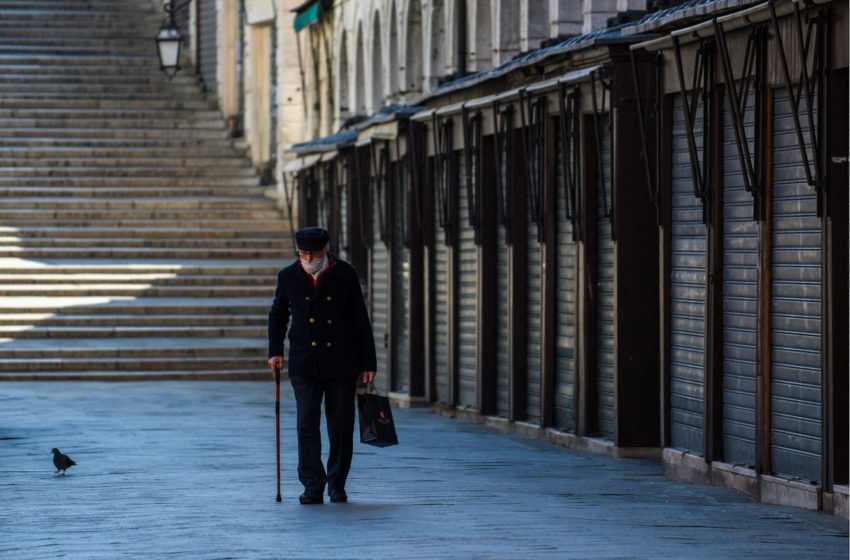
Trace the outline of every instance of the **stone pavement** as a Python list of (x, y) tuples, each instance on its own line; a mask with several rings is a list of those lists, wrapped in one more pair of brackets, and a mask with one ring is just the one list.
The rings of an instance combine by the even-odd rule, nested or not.
[[(301, 507), (296, 501), (300, 490), (295, 473), (293, 402), (287, 384), (282, 416), (284, 503), (275, 503), (273, 383), (250, 382), (33, 383), (11, 382), (0, 385), (0, 559), (100, 558), (319, 558), (564, 558), (848, 558), (848, 522), (825, 514), (764, 505), (727, 489), (679, 483), (662, 477), (657, 461), (619, 459), (574, 453), (544, 442), (500, 433), (487, 427), (436, 416), (425, 410), (396, 410), (401, 445), (381, 450), (358, 445), (348, 489), (351, 503)], [(55, 476), (50, 451), (57, 446), (79, 463), (64, 476)]]

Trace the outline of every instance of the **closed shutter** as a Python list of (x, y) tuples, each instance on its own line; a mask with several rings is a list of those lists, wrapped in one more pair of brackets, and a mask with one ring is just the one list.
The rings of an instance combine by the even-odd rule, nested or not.
[(200, 0), (199, 5), (201, 28), (199, 38), (200, 66), (201, 77), (206, 91), (217, 92), (217, 25), (216, 0)]
[[(753, 215), (753, 197), (746, 190), (736, 143), (732, 114), (728, 99), (724, 108), (723, 189), (723, 323), (722, 426), (724, 458), (729, 463), (752, 466), (755, 462), (755, 398), (756, 376), (758, 231)], [(743, 116), (750, 152), (754, 153), (754, 125), (755, 115), (751, 101)], [(747, 98), (752, 100), (756, 97), (751, 89)]]
[(542, 246), (537, 239), (537, 226), (531, 213), (529, 204), (527, 232), (527, 300), (526, 310), (527, 314), (527, 360), (526, 364), (527, 376), (527, 397), (526, 402), (527, 420), (533, 423), (540, 424), (541, 361), (542, 299), (542, 261), (543, 253)]
[(431, 245), (433, 278), (431, 287), (433, 304), (432, 311), (432, 339), (433, 373), (435, 380), (436, 402), (448, 403), (450, 397), (448, 377), (449, 368), (448, 311), (448, 264), (449, 252), (445, 244), (446, 238), (445, 232), (440, 223), (440, 202), (435, 188), (432, 192), (434, 213), (433, 239)]
[(572, 224), (567, 215), (566, 184), (567, 179), (563, 173), (563, 159), (569, 157), (568, 166), (572, 163), (572, 154), (566, 152), (559, 136), (557, 136), (557, 197), (557, 335), (555, 383), (555, 406), (554, 415), (555, 427), (568, 431), (574, 431), (575, 389), (577, 275), (577, 245), (574, 241)]
[[(817, 216), (817, 196), (806, 180), (792, 117), (792, 108), (787, 90), (776, 90), (774, 108), (773, 203), (771, 334), (771, 389), (770, 418), (771, 464), (774, 472), (814, 481), (820, 480), (822, 445), (821, 411), (822, 245), (821, 221)], [(812, 159), (805, 99), (802, 99), (799, 112), (810, 163)]]
[[(496, 262), (497, 274), (496, 288), (497, 294), (497, 414), (502, 417), (508, 417), (510, 404), (510, 346), (511, 334), (509, 326), (510, 311), (509, 304), (509, 249), (505, 224), (497, 224)], [(508, 148), (504, 145), (499, 148), (501, 153), (499, 170), (502, 189), (506, 189), (510, 176), (509, 153)], [(500, 192), (496, 196), (503, 196)]]
[(391, 342), (393, 346), (392, 390), (402, 393), (409, 393), (410, 351), (410, 250), (404, 245), (406, 220), (402, 218), (409, 215), (407, 206), (409, 189), (409, 174), (405, 171), (402, 176), (401, 183), (397, 186), (393, 200), (394, 210), (391, 214), (393, 223), (392, 251), (393, 289), (392, 308), (393, 324), (393, 334)]
[(339, 234), (339, 246), (336, 250), (341, 258), (349, 261), (349, 232), (348, 230), (350, 222), (349, 217), (349, 190), (351, 186), (350, 181), (350, 177), (346, 168), (338, 185), (339, 195), (340, 229)]
[(602, 168), (604, 169), (604, 180), (599, 182), (599, 190), (597, 194), (597, 241), (596, 246), (597, 268), (597, 303), (595, 312), (596, 322), (596, 410), (597, 430), (600, 436), (613, 438), (615, 426), (615, 386), (614, 382), (615, 360), (615, 300), (614, 296), (615, 284), (615, 262), (611, 222), (605, 214), (606, 206), (612, 207), (611, 175), (613, 170), (611, 163), (611, 139), (608, 129), (609, 117), (605, 116), (600, 122)]
[(369, 285), (370, 294), (371, 318), (376, 350), (377, 363), (378, 371), (383, 374), (377, 378), (384, 391), (389, 390), (389, 365), (387, 361), (388, 351), (388, 306), (389, 252), (387, 247), (381, 239), (380, 228), (381, 214), (385, 211), (379, 206), (381, 198), (385, 197), (384, 193), (374, 189), (371, 196), (372, 216), (372, 228), (371, 273)]
[[(669, 381), (670, 403), (670, 442), (672, 447), (702, 454), (704, 420), (703, 409), (704, 387), (704, 350), (706, 299), (706, 228), (702, 221), (703, 212), (700, 200), (695, 196), (686, 134), (684, 112), (681, 95), (676, 95), (674, 102), (673, 118), (671, 247), (670, 262), (670, 365)], [(701, 104), (697, 107), (694, 127), (697, 146), (701, 153), (703, 124)]]
[(468, 222), (468, 198), (469, 180), (466, 162), (463, 152), (459, 152), (458, 162), (458, 190), (457, 188), (459, 225), (458, 234), (458, 272), (457, 288), (458, 298), (456, 302), (458, 323), (457, 330), (459, 398), (458, 406), (477, 408), (477, 326), (478, 322), (477, 299), (477, 253), (473, 229)]

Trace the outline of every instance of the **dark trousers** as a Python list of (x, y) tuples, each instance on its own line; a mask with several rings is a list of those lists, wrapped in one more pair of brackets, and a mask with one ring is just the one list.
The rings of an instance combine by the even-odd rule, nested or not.
[[(329, 493), (344, 490), (352, 459), (355, 415), (355, 393), (358, 380), (357, 376), (336, 379), (321, 379), (298, 377), (291, 378), (297, 405), (298, 463), (298, 476), (307, 493), (322, 494), (327, 483)], [(324, 397), (328, 438), (330, 443), (326, 472), (321, 459), (321, 436), (320, 432), (321, 406)]]

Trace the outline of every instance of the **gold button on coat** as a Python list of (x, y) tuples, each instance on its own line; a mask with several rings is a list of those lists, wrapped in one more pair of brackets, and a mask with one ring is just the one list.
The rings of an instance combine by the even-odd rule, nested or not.
[(310, 297), (309, 296), (305, 296), (305, 301), (310, 301)]
[(317, 342), (316, 341), (312, 341), (311, 343), (311, 347), (315, 347), (317, 346)]
[(326, 347), (330, 348), (332, 346), (331, 342), (326, 342)]
[(316, 322), (315, 318), (311, 317), (310, 319), (309, 317), (309, 323), (313, 324), (314, 323)]
[(332, 325), (332, 320), (328, 319), (327, 321), (327, 325)]
[(326, 296), (326, 301), (330, 302), (331, 300), (332, 302), (332, 297), (330, 296)]

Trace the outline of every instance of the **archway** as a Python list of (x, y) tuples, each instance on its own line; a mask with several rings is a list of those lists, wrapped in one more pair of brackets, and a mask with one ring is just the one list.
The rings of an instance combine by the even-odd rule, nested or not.
[(405, 37), (405, 59), (403, 93), (417, 93), (422, 91), (423, 70), (422, 65), (423, 58), (422, 25), (422, 14), (420, 0), (411, 0), (408, 7)]

